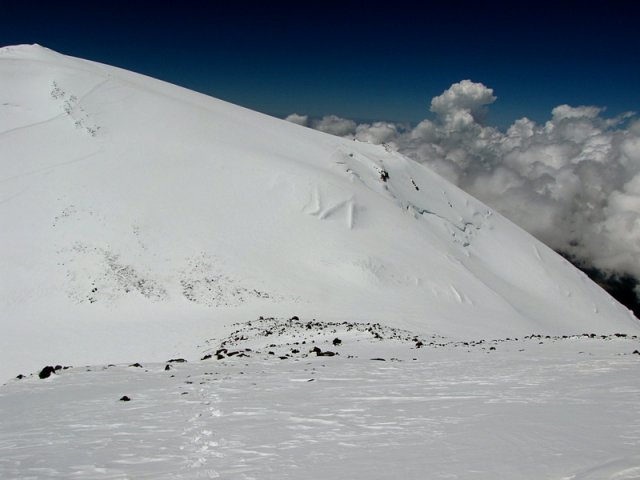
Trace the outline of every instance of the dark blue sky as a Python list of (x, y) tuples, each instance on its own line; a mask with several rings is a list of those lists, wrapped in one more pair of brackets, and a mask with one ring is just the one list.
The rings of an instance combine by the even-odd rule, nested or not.
[(456, 82), (468, 78), (493, 88), (498, 100), (491, 108), (489, 122), (503, 126), (522, 116), (544, 121), (553, 107), (561, 103), (607, 106), (610, 116), (628, 110), (640, 110), (640, 43), (636, 15), (631, 2), (602, 2), (598, 8), (586, 6), (586, 2), (558, 1), (559, 6), (536, 2), (501, 5), (484, 2), (444, 2), (438, 6), (411, 6), (402, 2), (389, 2), (386, 8), (369, 2), (340, 5), (317, 1), (286, 6), (275, 3), (222, 5), (217, 2), (125, 2), (121, 1), (47, 2), (0, 0), (0, 45), (35, 42), (61, 52), (114, 65), (159, 78), (279, 117), (294, 112), (318, 116), (331, 113), (350, 118), (416, 122), (429, 116), (430, 99)]

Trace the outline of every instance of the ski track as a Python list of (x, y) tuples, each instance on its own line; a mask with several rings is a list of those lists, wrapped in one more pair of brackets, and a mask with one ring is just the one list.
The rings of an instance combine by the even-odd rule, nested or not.
[(13, 180), (20, 178), (27, 177), (39, 174), (46, 172), (50, 172), (62, 167), (86, 161), (91, 159), (100, 153), (99, 150), (91, 153), (74, 158), (73, 159), (48, 165), (40, 168), (18, 174), (11, 177), (4, 178), (0, 178), (0, 184)]
[[(45, 381), (34, 378), (9, 383), (0, 390), (0, 478), (170, 479), (213, 478), (263, 479), (308, 478), (387, 479), (397, 475), (401, 478), (520, 479), (638, 479), (640, 465), (640, 404), (639, 357), (614, 352), (630, 350), (631, 341), (612, 347), (603, 341), (574, 342), (564, 351), (533, 340), (498, 346), (499, 351), (448, 347), (437, 349), (404, 349), (382, 345), (358, 350), (357, 359), (347, 355), (280, 360), (270, 355), (176, 364), (167, 372), (164, 364), (146, 365), (142, 368), (122, 366), (73, 368)], [(376, 351), (387, 361), (371, 360)], [(118, 401), (123, 394), (132, 398), (131, 402)]]

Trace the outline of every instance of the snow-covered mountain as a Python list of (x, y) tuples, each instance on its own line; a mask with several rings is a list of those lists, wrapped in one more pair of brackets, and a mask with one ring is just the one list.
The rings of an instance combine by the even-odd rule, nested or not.
[(327, 321), (376, 322), (421, 333), (461, 338), (495, 337), (526, 334), (638, 333), (638, 320), (574, 267), (515, 225), (421, 165), (380, 146), (350, 141), (308, 129), (147, 77), (105, 65), (72, 58), (36, 45), (0, 48), (0, 303), (0, 379), (50, 363), (109, 363), (143, 358), (152, 361), (195, 351), (198, 341), (229, 330), (230, 323), (266, 316), (318, 318)]

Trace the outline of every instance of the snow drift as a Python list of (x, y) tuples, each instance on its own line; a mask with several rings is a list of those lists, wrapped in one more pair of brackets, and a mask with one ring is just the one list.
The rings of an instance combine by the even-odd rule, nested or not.
[(381, 146), (347, 140), (279, 120), (147, 77), (100, 64), (68, 57), (36, 45), (0, 48), (0, 215), (2, 255), (0, 293), (2, 378), (49, 363), (103, 363), (140, 358), (151, 361), (194, 349), (197, 342), (237, 321), (268, 315), (374, 322), (415, 331), (464, 338), (492, 337), (533, 333), (557, 334), (639, 332), (635, 318), (570, 264), (521, 229), (420, 164)]

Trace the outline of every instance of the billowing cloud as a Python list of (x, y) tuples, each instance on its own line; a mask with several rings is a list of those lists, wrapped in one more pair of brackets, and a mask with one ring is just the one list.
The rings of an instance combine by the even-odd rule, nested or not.
[(431, 106), (431, 111), (446, 123), (450, 123), (457, 126), (463, 125), (475, 121), (480, 121), (483, 116), (485, 106), (494, 102), (496, 98), (493, 94), (493, 90), (480, 83), (475, 83), (469, 80), (465, 80), (454, 84), (440, 95), (432, 99)]
[(361, 124), (356, 127), (355, 132), (355, 139), (365, 142), (380, 144), (389, 142), (398, 136), (398, 128), (394, 123), (380, 122), (376, 122), (372, 124)]
[(329, 134), (340, 136), (350, 136), (355, 134), (358, 126), (355, 121), (339, 117), (335, 115), (330, 115), (319, 118), (311, 119), (306, 115), (301, 115), (294, 113), (286, 117), (285, 120), (293, 123), (313, 128)]
[(384, 143), (429, 167), (505, 215), (556, 250), (562, 251), (605, 271), (627, 274), (640, 278), (640, 122), (630, 113), (607, 119), (600, 107), (560, 105), (552, 110), (550, 119), (542, 125), (523, 117), (504, 131), (483, 124), (484, 109), (496, 100), (492, 88), (464, 79), (433, 99), (430, 107), (436, 118), (423, 121), (413, 128), (384, 122), (360, 124), (336, 117), (326, 117), (309, 125), (331, 133), (373, 143)]
[(352, 135), (355, 131), (357, 126), (355, 121), (338, 117), (333, 114), (312, 122), (312, 127), (318, 130), (335, 135), (341, 136)]
[(292, 113), (285, 118), (285, 120), (302, 126), (309, 126), (309, 116), (307, 115), (300, 115), (296, 113)]

